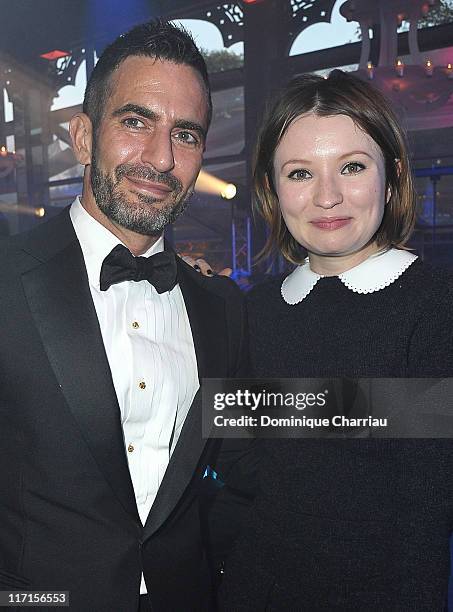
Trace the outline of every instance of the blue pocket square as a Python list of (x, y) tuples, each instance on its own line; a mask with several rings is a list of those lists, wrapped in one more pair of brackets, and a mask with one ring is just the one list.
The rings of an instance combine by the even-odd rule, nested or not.
[(209, 479), (212, 481), (214, 481), (215, 485), (219, 487), (223, 487), (225, 483), (222, 481), (218, 474), (212, 467), (208, 465), (205, 470), (204, 474), (203, 475), (203, 480), (205, 479)]

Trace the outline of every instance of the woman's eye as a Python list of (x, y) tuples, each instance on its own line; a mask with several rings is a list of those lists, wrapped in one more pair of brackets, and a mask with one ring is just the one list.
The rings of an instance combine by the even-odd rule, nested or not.
[(185, 143), (195, 145), (199, 143), (199, 139), (190, 132), (184, 131), (175, 134), (176, 139)]
[(139, 128), (144, 127), (144, 122), (141, 120), (135, 117), (130, 117), (123, 120), (123, 124), (131, 128)]
[(297, 169), (289, 173), (288, 178), (294, 180), (306, 180), (310, 178), (312, 176), (308, 170), (302, 169)]
[(344, 166), (342, 170), (342, 174), (356, 174), (360, 172), (365, 169), (365, 167), (362, 163), (356, 162), (350, 162)]

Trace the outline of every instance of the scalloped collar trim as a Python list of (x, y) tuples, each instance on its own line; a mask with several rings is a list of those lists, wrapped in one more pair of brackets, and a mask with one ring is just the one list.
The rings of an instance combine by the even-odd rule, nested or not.
[[(417, 259), (416, 255), (403, 250), (394, 248), (374, 254), (355, 267), (337, 276), (347, 288), (355, 292), (364, 294), (378, 291), (390, 285)], [(311, 291), (322, 276), (312, 271), (307, 258), (304, 264), (296, 268), (282, 283), (281, 292), (283, 298), (288, 304), (293, 305), (302, 301)]]

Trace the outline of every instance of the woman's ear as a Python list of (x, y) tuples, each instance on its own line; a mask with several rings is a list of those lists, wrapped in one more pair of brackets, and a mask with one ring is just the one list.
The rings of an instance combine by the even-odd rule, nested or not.
[(266, 189), (274, 195), (276, 195), (276, 192), (275, 183), (273, 178), (267, 171), (264, 176), (264, 180)]
[(92, 123), (89, 117), (84, 113), (78, 113), (71, 118), (69, 126), (69, 130), (75, 155), (80, 164), (85, 166), (91, 164), (92, 152), (93, 130)]
[[(397, 175), (399, 177), (401, 173), (401, 160), (399, 159), (395, 159), (394, 162), (395, 162)], [(392, 191), (390, 186), (388, 186), (386, 192), (386, 203), (387, 205), (390, 200), (392, 195)]]

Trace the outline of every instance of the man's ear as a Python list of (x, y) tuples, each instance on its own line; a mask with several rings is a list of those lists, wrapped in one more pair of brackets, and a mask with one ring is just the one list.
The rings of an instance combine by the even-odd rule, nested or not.
[(90, 119), (85, 113), (78, 113), (72, 117), (69, 124), (69, 130), (75, 155), (80, 164), (85, 166), (91, 164), (93, 135), (93, 127)]

